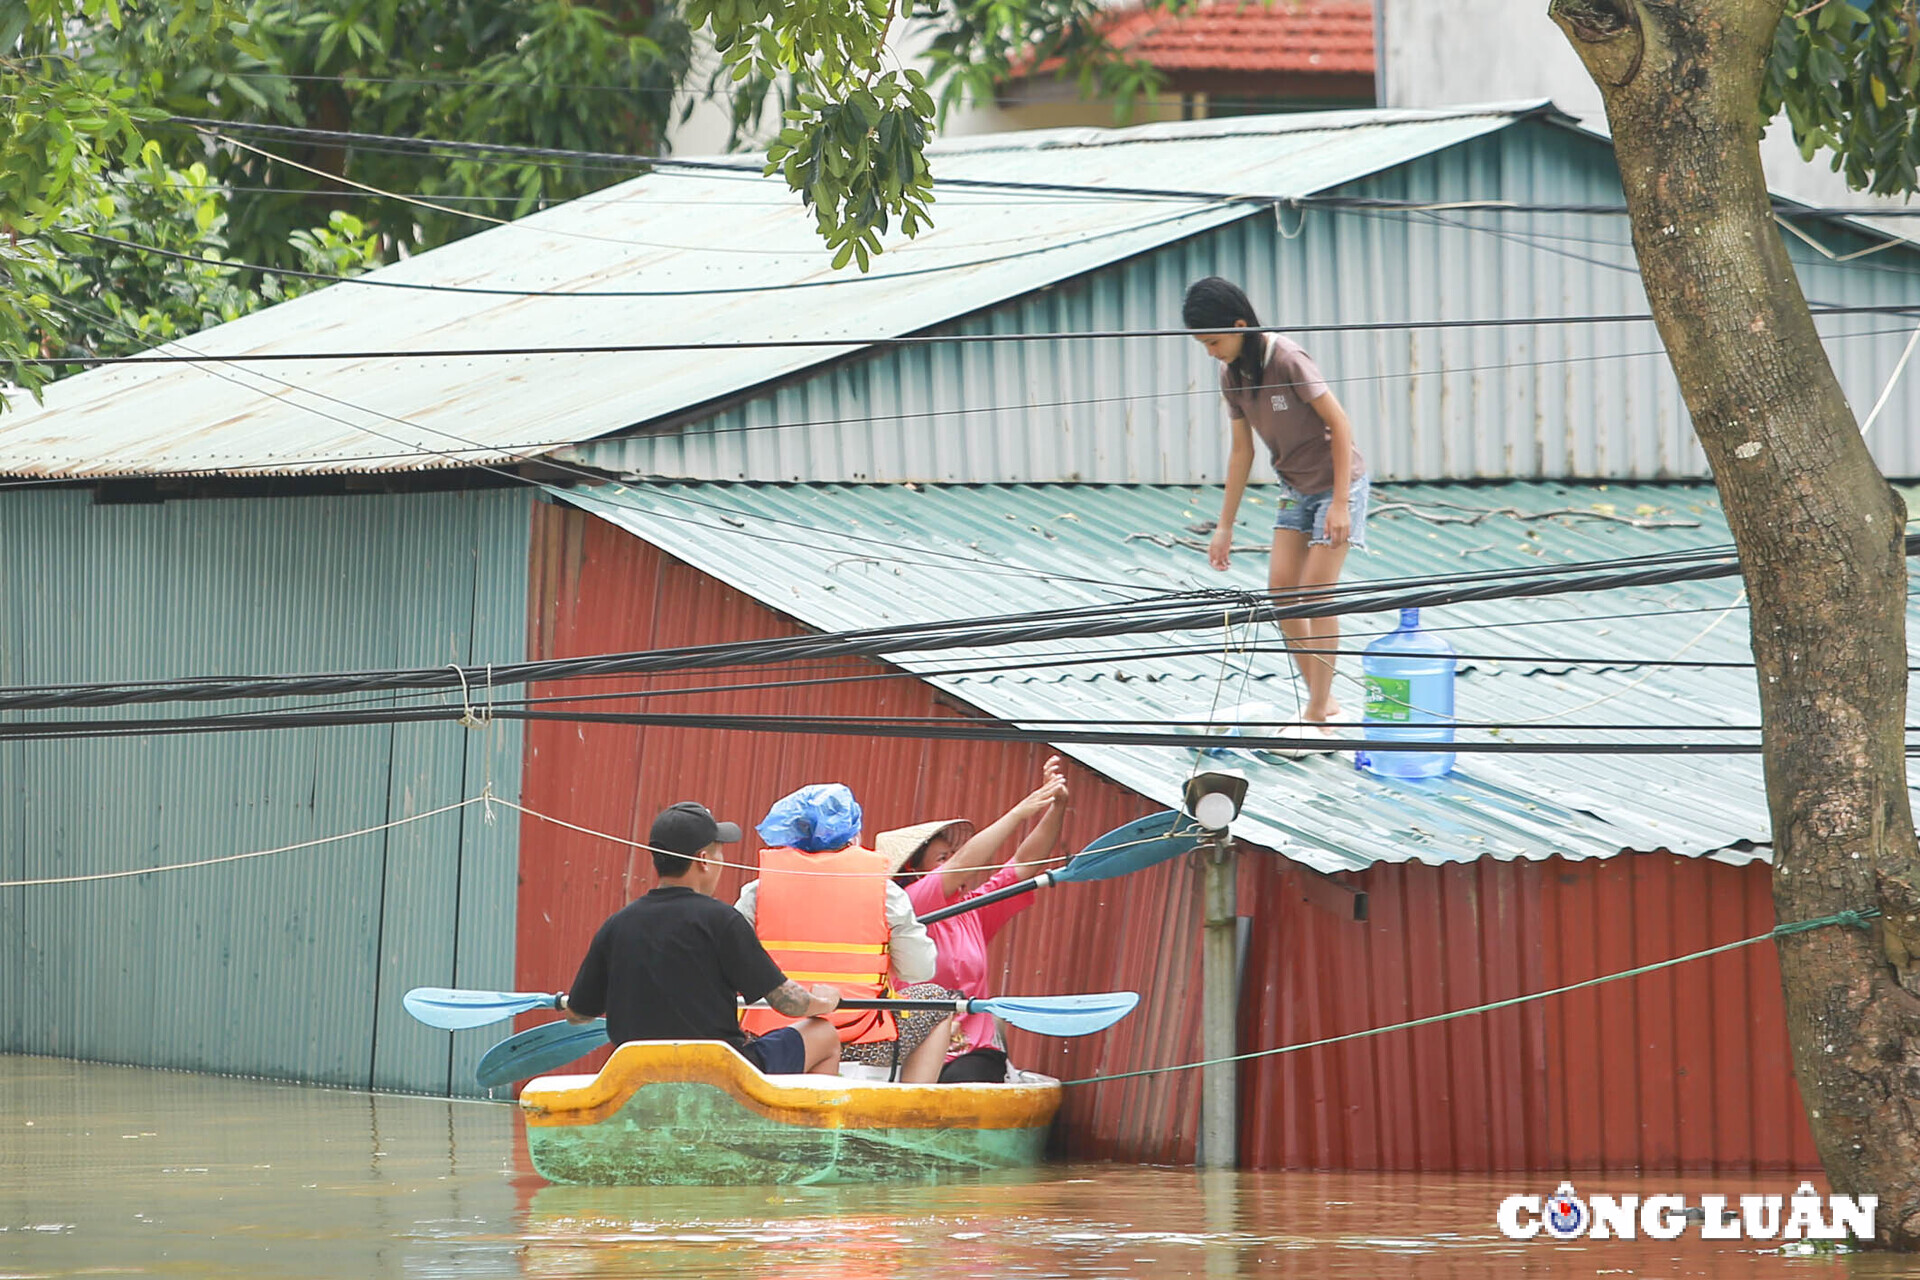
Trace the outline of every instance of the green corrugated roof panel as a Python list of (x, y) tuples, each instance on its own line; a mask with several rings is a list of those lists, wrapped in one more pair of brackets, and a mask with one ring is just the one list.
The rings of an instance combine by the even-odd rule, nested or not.
[[(49, 385), (41, 402), (18, 401), (0, 422), (0, 475), (96, 477), (178, 472), (291, 474), (409, 470), (519, 459), (665, 417), (861, 350), (863, 339), (910, 334), (1205, 230), (1266, 212), (1260, 205), (1122, 193), (1036, 202), (1028, 192), (942, 187), (936, 224), (909, 242), (897, 232), (870, 271), (832, 271), (811, 216), (781, 178), (761, 175), (754, 157), (732, 156), (737, 172), (665, 168), (381, 268), (369, 277), (394, 285), (478, 287), (481, 293), (344, 285), (304, 295), (156, 350), (208, 362), (108, 365)], [(1068, 183), (1103, 188), (1180, 185), (1282, 199), (1322, 190), (1550, 112), (1550, 103), (1535, 101), (1428, 110), (1380, 109), (1010, 134), (934, 146), (938, 179)], [(216, 363), (235, 355), (474, 349), (533, 345), (557, 353), (480, 359), (383, 356), (281, 360), (237, 373)], [(788, 337), (850, 339), (847, 346), (595, 353), (603, 343), (730, 342)]]
[[(1218, 513), (1217, 489), (1156, 486), (661, 485), (554, 491), (788, 615), (827, 631), (1120, 601), (1141, 591), (1263, 586), (1272, 489), (1250, 489), (1232, 570), (1222, 577), (1206, 568), (1199, 524)], [(1599, 856), (1654, 848), (1737, 863), (1764, 857), (1769, 828), (1758, 758), (1747, 756), (1599, 755), (1465, 755), (1448, 778), (1409, 784), (1359, 773), (1346, 755), (1298, 759), (1235, 751), (1226, 762), (1249, 773), (1250, 795), (1235, 833), (1325, 871), (1389, 862)], [(1569, 666), (1566, 657), (1748, 661), (1747, 623), (1737, 580), (1725, 580), (1456, 606), (1426, 612), (1466, 656), (1457, 696), (1462, 721), (1503, 722), (1506, 740), (1636, 740), (1630, 729), (1551, 734), (1549, 724), (1752, 725), (1759, 719), (1751, 672), (1737, 668)], [(1511, 484), (1496, 486), (1384, 486), (1376, 491), (1368, 552), (1350, 558), (1347, 582), (1614, 558), (1726, 544), (1730, 537), (1711, 487)], [(1290, 663), (1280, 652), (1147, 656), (1185, 636), (1137, 636), (895, 656), (899, 665), (986, 712), (1013, 723), (1055, 718), (1205, 720), (1214, 705), (1268, 704), (1289, 720), (1297, 707)], [(1163, 804), (1174, 804), (1195, 755), (1166, 747), (1066, 746), (1085, 765)], [(1380, 615), (1351, 620), (1352, 648), (1392, 625)], [(1021, 668), (1022, 658), (1069, 653), (1111, 661)], [(942, 674), (986, 663), (1012, 668), (1002, 673)], [(1357, 680), (1346, 679), (1344, 700), (1357, 704)], [(1346, 658), (1342, 674), (1357, 678), (1358, 659)]]

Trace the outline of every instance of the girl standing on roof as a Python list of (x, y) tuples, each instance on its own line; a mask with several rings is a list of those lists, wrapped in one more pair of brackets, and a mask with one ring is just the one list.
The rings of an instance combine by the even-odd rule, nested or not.
[[(1280, 482), (1268, 577), (1269, 592), (1288, 593), (1290, 603), (1304, 600), (1297, 592), (1336, 584), (1350, 547), (1364, 547), (1369, 484), (1349, 419), (1306, 350), (1281, 334), (1264, 332), (1246, 293), (1224, 278), (1210, 277), (1192, 283), (1185, 296), (1182, 321), (1188, 329), (1225, 331), (1195, 333), (1196, 341), (1222, 365), (1220, 380), (1231, 422), (1231, 446), (1222, 512), (1208, 548), (1209, 561), (1216, 571), (1228, 569), (1236, 517), (1252, 468), (1256, 433), (1265, 445)], [(1335, 740), (1326, 723), (1346, 718), (1332, 691), (1339, 634), (1338, 617), (1283, 620), (1280, 624), (1308, 693), (1301, 717), (1315, 724), (1309, 733)]]

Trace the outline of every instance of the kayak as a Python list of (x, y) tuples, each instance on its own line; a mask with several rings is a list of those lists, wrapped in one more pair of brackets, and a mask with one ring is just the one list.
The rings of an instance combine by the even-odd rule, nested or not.
[(664, 1041), (621, 1044), (597, 1075), (553, 1075), (533, 1079), (520, 1096), (534, 1168), (549, 1183), (600, 1185), (761, 1185), (932, 1181), (955, 1174), (1036, 1165), (1043, 1159), (1047, 1131), (1062, 1099), (1059, 1082), (1042, 1076), (1023, 1083), (907, 1085), (815, 1075), (764, 1076), (728, 1045), (714, 1041)]

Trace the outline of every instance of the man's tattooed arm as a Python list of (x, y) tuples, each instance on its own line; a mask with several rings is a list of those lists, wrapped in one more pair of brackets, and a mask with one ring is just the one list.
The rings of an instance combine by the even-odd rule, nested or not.
[[(765, 996), (766, 1003), (777, 1012), (790, 1017), (802, 1017), (830, 1012), (838, 1003), (837, 992), (830, 988), (822, 988), (817, 992), (811, 992), (793, 980), (788, 980)], [(823, 993), (832, 992), (831, 997)]]

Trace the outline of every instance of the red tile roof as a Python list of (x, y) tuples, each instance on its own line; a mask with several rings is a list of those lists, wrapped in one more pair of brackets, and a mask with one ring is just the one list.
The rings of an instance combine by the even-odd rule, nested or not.
[(1112, 46), (1167, 72), (1203, 72), (1372, 73), (1374, 66), (1373, 7), (1371, 0), (1213, 0), (1183, 14), (1146, 9), (1118, 14), (1107, 36)]

